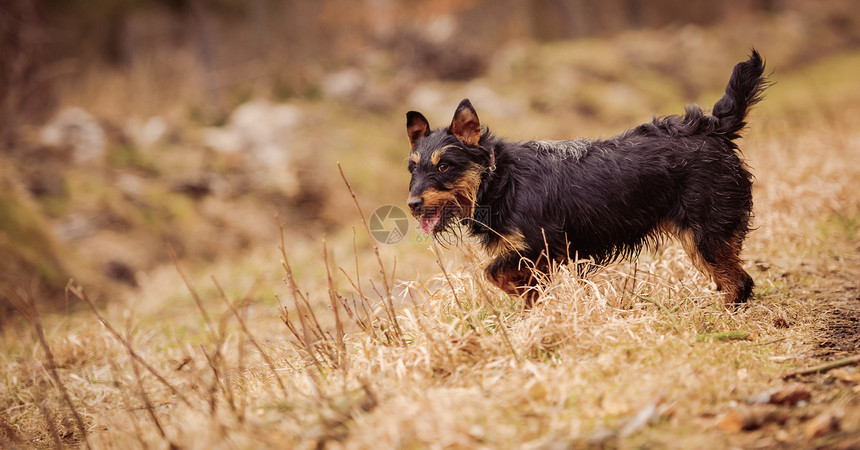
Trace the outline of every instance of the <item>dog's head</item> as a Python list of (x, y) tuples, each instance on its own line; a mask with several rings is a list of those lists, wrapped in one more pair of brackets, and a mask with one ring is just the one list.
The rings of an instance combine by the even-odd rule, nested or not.
[(450, 126), (443, 129), (431, 130), (427, 119), (419, 112), (413, 111), (407, 112), (407, 132), (411, 148), (408, 165), (411, 176), (408, 205), (413, 215), (419, 219), (420, 228), (428, 233), (437, 233), (451, 226), (454, 219), (470, 218), (474, 209), (477, 194), (483, 175), (493, 164), (492, 152), (481, 147), (483, 135), (477, 113), (468, 99), (464, 99), (457, 108)]

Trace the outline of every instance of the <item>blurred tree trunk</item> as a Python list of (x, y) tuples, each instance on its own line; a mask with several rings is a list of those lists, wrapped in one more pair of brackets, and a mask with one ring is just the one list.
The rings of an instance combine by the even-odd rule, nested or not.
[(628, 25), (632, 28), (639, 29), (645, 26), (643, 14), (643, 6), (641, 1), (637, 0), (625, 0), (624, 7), (628, 21)]
[(207, 104), (207, 119), (214, 121), (220, 120), (224, 113), (219, 92), (219, 81), (215, 66), (215, 59), (214, 52), (215, 40), (206, 0), (190, 0), (191, 31), (194, 35), (197, 46), (198, 59), (203, 68), (203, 81), (209, 100)]
[(270, 8), (268, 0), (252, 0), (249, 7), (250, 9), (251, 26), (254, 31), (255, 41), (255, 50), (259, 58), (268, 63), (269, 35), (269, 29), (268, 24), (269, 22)]
[(53, 88), (44, 68), (49, 64), (48, 51), (50, 40), (39, 10), (39, 3), (31, 0), (5, 0), (0, 7), (0, 151), (12, 148), (17, 140), (16, 134), (19, 127), (29, 119), (40, 119), (48, 113), (55, 103)]
[(113, 6), (107, 13), (105, 36), (102, 41), (102, 54), (104, 59), (109, 63), (115, 66), (126, 68), (130, 67), (134, 57), (129, 40), (128, 29), (127, 25), (128, 21), (129, 12), (128, 8), (121, 6)]

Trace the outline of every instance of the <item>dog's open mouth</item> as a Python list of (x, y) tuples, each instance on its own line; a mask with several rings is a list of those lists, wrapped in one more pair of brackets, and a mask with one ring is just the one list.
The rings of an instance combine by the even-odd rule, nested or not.
[(422, 230), (426, 233), (432, 233), (441, 230), (444, 226), (444, 208), (435, 207), (437, 208), (425, 208), (419, 218), (419, 224)]

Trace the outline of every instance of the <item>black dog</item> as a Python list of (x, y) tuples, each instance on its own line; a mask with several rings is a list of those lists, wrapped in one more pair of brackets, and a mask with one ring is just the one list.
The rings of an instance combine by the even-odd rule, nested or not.
[[(423, 114), (413, 111), (407, 112), (407, 130), (411, 148), (409, 167), (411, 174), (409, 206), (424, 231), (438, 234), (460, 221), (494, 258), (484, 272), (493, 283), (509, 294), (526, 294), (526, 305), (531, 306), (539, 273), (549, 268), (548, 260), (562, 262), (571, 257), (588, 258), (601, 265), (623, 257), (635, 257), (645, 245), (657, 245), (667, 233), (678, 238), (698, 269), (715, 280), (718, 290), (726, 291), (726, 303), (746, 302), (755, 283), (742, 266), (740, 254), (752, 214), (752, 176), (740, 158), (736, 143), (749, 108), (761, 100), (763, 91), (768, 85), (762, 58), (754, 49), (749, 59), (735, 66), (724, 95), (707, 115), (696, 105), (686, 107), (686, 114), (659, 118), (606, 140), (587, 140), (508, 142), (481, 128), (477, 113), (467, 98), (460, 103), (448, 128), (432, 130)], [(474, 214), (478, 205), (490, 214)]]

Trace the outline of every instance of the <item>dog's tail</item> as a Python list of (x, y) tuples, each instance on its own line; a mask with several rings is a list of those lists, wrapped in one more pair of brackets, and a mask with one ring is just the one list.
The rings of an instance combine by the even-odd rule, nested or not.
[(712, 114), (718, 121), (717, 131), (728, 135), (730, 139), (735, 139), (746, 124), (745, 119), (749, 109), (763, 98), (763, 91), (769, 86), (768, 77), (763, 75), (765, 67), (764, 62), (759, 53), (753, 48), (750, 58), (746, 61), (739, 63), (735, 66), (724, 95), (713, 107)]

